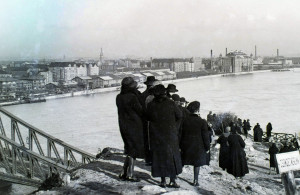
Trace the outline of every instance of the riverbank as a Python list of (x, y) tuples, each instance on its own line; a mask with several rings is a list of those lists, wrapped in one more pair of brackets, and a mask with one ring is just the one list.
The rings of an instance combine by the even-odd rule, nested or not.
[(181, 186), (179, 189), (167, 188), (162, 188), (158, 186), (161, 178), (151, 178), (151, 167), (147, 167), (141, 159), (136, 161), (135, 175), (141, 179), (141, 182), (133, 183), (119, 180), (118, 175), (121, 171), (125, 156), (121, 154), (121, 150), (111, 150), (113, 153), (105, 153), (98, 160), (73, 171), (70, 175), (71, 179), (65, 186), (53, 189), (47, 192), (42, 191), (35, 194), (143, 194), (159, 194), (172, 195), (187, 194), (191, 195), (202, 194), (214, 194), (218, 195), (229, 194), (237, 195), (244, 194), (285, 194), (284, 188), (281, 182), (280, 176), (275, 173), (269, 174), (269, 159), (268, 148), (260, 143), (253, 143), (250, 137), (246, 138), (242, 136), (245, 140), (246, 146), (245, 150), (247, 157), (249, 169), (249, 174), (242, 178), (238, 179), (224, 171), (218, 166), (219, 144), (211, 148), (211, 159), (210, 166), (205, 166), (201, 167), (199, 178), (199, 186), (195, 187), (191, 185), (193, 174), (193, 166), (184, 166), (183, 171), (178, 177), (177, 182)]
[[(64, 98), (74, 97), (78, 96), (91, 95), (98, 93), (103, 93), (115, 91), (119, 90), (120, 87), (109, 87), (107, 88), (100, 88), (73, 92), (62, 94), (53, 95), (44, 97), (46, 100), (50, 100)], [(163, 84), (176, 83), (180, 82), (197, 80), (209, 78), (221, 77), (230, 76), (235, 76), (251, 74), (256, 73), (269, 72), (272, 70), (259, 70), (261, 71), (246, 72), (232, 73), (220, 74), (208, 75), (190, 78), (186, 78), (180, 79), (170, 80), (162, 81)], [(21, 104), (23, 103), (20, 101), (12, 101), (10, 102), (4, 102), (0, 103), (0, 106), (7, 106)]]

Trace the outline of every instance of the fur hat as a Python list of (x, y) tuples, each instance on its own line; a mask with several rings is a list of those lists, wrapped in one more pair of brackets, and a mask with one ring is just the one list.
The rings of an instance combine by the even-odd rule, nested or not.
[(123, 79), (121, 83), (122, 86), (125, 86), (131, 88), (136, 88), (137, 86), (137, 82), (132, 79), (134, 78), (130, 77), (127, 77), (123, 78)]
[(158, 86), (157, 84), (154, 88), (154, 93), (153, 91), (154, 95), (155, 96), (158, 97), (156, 96), (161, 96), (166, 95), (166, 87), (165, 89), (164, 85), (160, 84)]
[(200, 108), (200, 102), (196, 101), (194, 101), (190, 103), (189, 104), (187, 107), (188, 110), (192, 113), (193, 113), (199, 110)]

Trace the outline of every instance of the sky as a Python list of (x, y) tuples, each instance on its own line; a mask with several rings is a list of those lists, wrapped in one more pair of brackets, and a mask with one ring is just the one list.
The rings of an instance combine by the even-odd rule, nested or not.
[(44, 58), (83, 57), (98, 57), (102, 47), (105, 58), (124, 57), (209, 57), (211, 48), (215, 56), (224, 55), (227, 47), (228, 51), (241, 50), (249, 54), (254, 53), (254, 47), (257, 46), (257, 54), (261, 56), (269, 56), (276, 55), (276, 49), (279, 49), (280, 55), (289, 56), (300, 56), (300, 17), (300, 0), (290, 0), (286, 1), (280, 0), (0, 0), (0, 59), (15, 58)]

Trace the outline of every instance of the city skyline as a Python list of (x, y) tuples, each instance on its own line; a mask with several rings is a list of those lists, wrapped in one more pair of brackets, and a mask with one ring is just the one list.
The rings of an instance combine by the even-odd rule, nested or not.
[(183, 0), (167, 1), (148, 0), (138, 1), (105, 0), (99, 1), (49, 1), (45, 0), (37, 1), (25, 1), (14, 0), (0, 2), (0, 23), (1, 27), (0, 32), (0, 59), (19, 58), (63, 58), (64, 54), (68, 58), (78, 58), (82, 57), (97, 58), (100, 53), (100, 49), (104, 48), (104, 55), (109, 58), (130, 56), (147, 57), (179, 57), (210, 56), (210, 50), (214, 50), (214, 56), (225, 53), (225, 47), (228, 51), (241, 50), (248, 54), (254, 54), (254, 48), (256, 44), (258, 56), (276, 56), (276, 49), (280, 49), (280, 55), (289, 56), (299, 56), (300, 52), (297, 46), (300, 42), (297, 36), (300, 32), (296, 27), (300, 19), (297, 8), (300, 2), (293, 0), (286, 2), (270, 0), (258, 1), (241, 1), (235, 0), (223, 1), (219, 0), (215, 1), (197, 0), (181, 1)]

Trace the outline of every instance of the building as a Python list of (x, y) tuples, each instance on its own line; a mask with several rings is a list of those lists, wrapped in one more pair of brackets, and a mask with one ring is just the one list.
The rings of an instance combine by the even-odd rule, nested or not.
[(200, 71), (205, 69), (205, 67), (203, 63), (202, 62), (202, 58), (198, 57), (195, 57), (193, 58), (194, 62), (194, 70), (195, 72)]
[(252, 55), (248, 56), (248, 55), (241, 51), (236, 51), (230, 52), (224, 57), (223, 57), (220, 55), (219, 59), (216, 59), (218, 67), (214, 67), (214, 69), (219, 69), (219, 71), (224, 72), (230, 72), (234, 73), (239, 72), (246, 72), (253, 71), (253, 62)]
[(154, 59), (153, 58), (151, 67), (154, 68), (166, 68), (172, 70), (170, 71), (179, 72), (194, 72), (195, 70), (193, 58), (170, 58), (168, 59)]
[(84, 63), (66, 62), (53, 62), (49, 65), (49, 69), (52, 73), (53, 78), (53, 82), (57, 82), (61, 81), (66, 82), (70, 81), (76, 77), (82, 77), (94, 75), (99, 75), (99, 65), (98, 67), (96, 63)]

